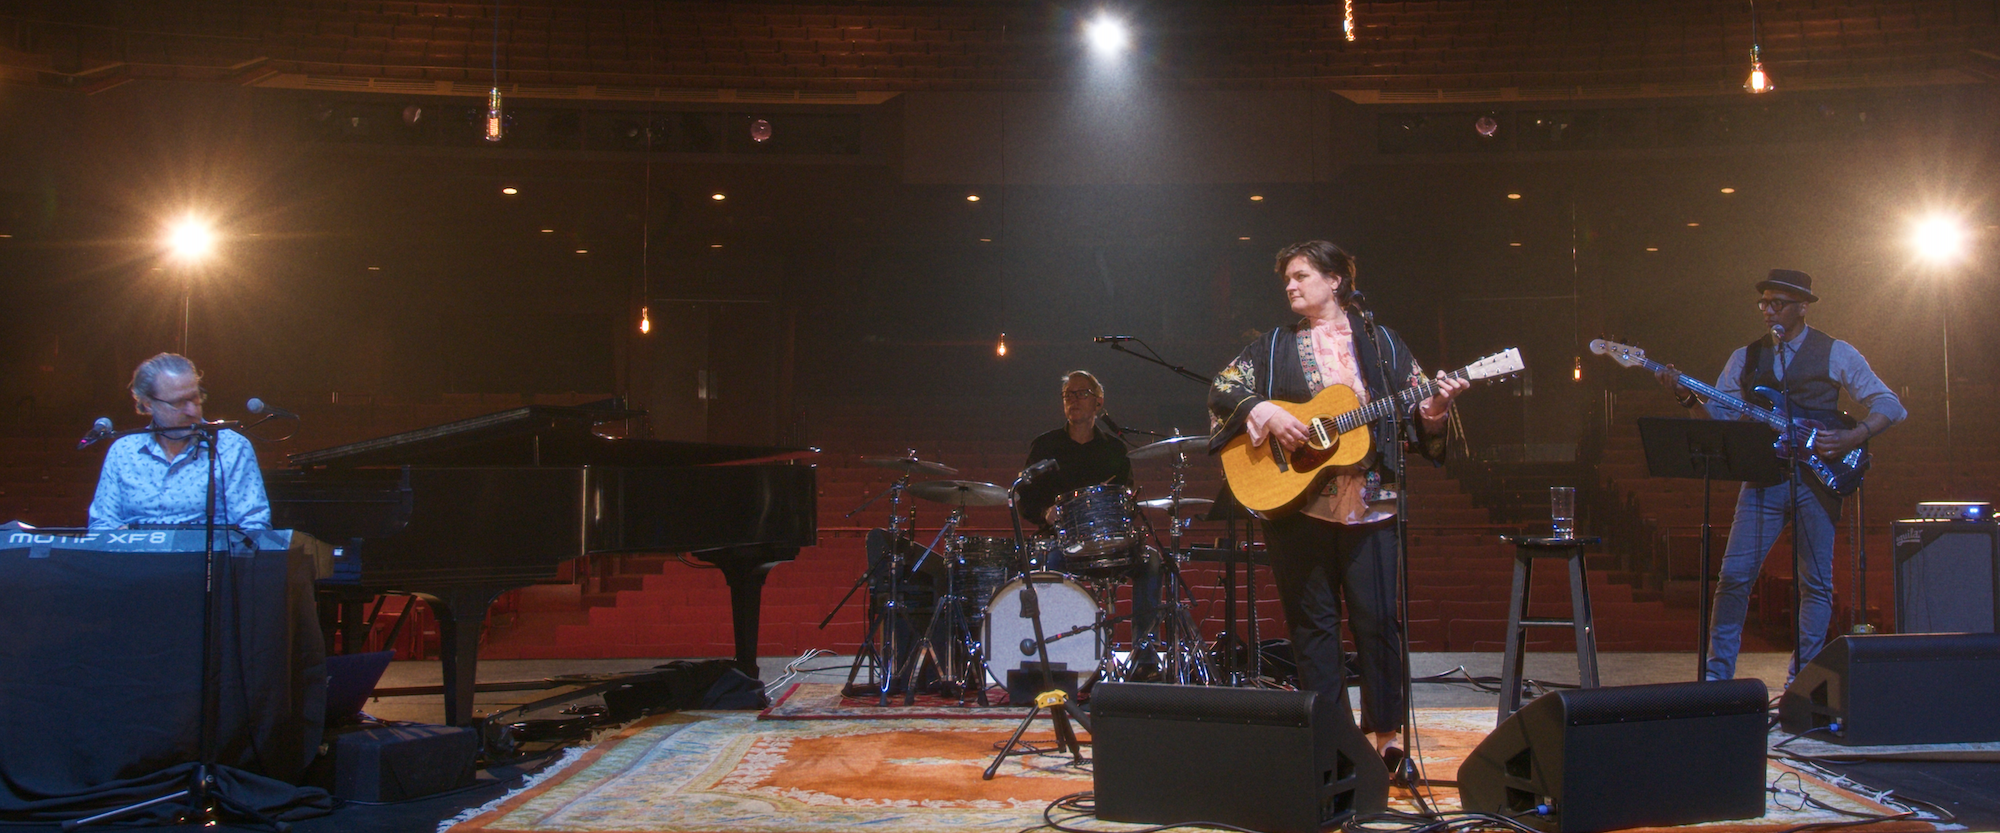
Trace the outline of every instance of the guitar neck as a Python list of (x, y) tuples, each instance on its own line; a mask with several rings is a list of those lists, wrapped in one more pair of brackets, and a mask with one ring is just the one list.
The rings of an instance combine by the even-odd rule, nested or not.
[[(1788, 427), (1788, 422), (1773, 411), (1755, 406), (1737, 397), (1733, 396), (1683, 373), (1679, 383), (1690, 390), (1712, 401), (1718, 402), (1729, 409), (1748, 414), (1782, 432)], [(1641, 360), (1644, 368), (1655, 373), (1666, 371), (1666, 366), (1649, 358)]]
[[(1415, 385), (1335, 417), (1335, 423), (1339, 432), (1345, 433), (1373, 421), (1387, 417), (1394, 411), (1410, 408), (1421, 401), (1435, 395), (1440, 389), (1435, 379), (1425, 379)], [(1446, 378), (1470, 381), (1466, 368), (1446, 374)]]

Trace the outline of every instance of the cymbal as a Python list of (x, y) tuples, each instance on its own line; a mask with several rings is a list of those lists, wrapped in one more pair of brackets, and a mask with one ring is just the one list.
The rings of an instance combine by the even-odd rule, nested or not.
[[(1153, 509), (1170, 509), (1175, 502), (1171, 496), (1140, 501), (1136, 504), (1142, 508)], [(1184, 508), (1194, 508), (1212, 505), (1215, 501), (1205, 498), (1180, 498), (1177, 503)]]
[(1155, 457), (1167, 456), (1186, 449), (1179, 448), (1184, 444), (1198, 442), (1206, 442), (1209, 438), (1205, 436), (1192, 435), (1167, 438), (1127, 451), (1128, 459), (1149, 459)]
[(957, 470), (939, 463), (927, 461), (912, 457), (864, 456), (860, 460), (867, 465), (900, 471), (913, 474), (949, 475), (958, 474)]
[(910, 493), (919, 498), (957, 506), (1003, 506), (1009, 503), (1007, 489), (992, 483), (977, 481), (951, 480), (934, 480), (916, 483), (909, 487)]

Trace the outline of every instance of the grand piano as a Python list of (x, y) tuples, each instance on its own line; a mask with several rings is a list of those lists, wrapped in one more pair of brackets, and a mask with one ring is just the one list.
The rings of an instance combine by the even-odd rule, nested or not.
[(563, 562), (593, 554), (627, 552), (684, 552), (721, 569), (730, 587), (736, 661), (755, 677), (762, 586), (769, 569), (816, 542), (815, 481), (811, 450), (617, 438), (597, 434), (595, 426), (644, 414), (618, 408), (614, 401), (583, 406), (530, 406), (288, 457), (291, 468), (266, 478), (275, 527), (303, 530), (338, 547), (333, 577), (321, 583), (346, 599), (345, 628), (357, 622), (360, 600), (381, 592), (411, 592), (429, 602), (439, 622), (447, 723), (464, 726), (472, 722), (478, 646), (489, 606), (503, 592), (554, 578)]

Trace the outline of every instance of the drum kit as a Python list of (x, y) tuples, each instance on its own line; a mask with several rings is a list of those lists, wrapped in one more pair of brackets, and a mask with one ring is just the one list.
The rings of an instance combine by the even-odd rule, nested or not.
[[(910, 704), (921, 690), (990, 706), (989, 687), (1005, 685), (1012, 703), (1032, 699), (1042, 679), (1041, 650), (1045, 646), (1051, 673), (1065, 689), (1101, 681), (1218, 682), (1175, 559), (1183, 532), (1210, 500), (1184, 497), (1188, 451), (1207, 438), (1176, 436), (1130, 450), (1129, 459), (1173, 458), (1174, 474), (1168, 496), (1140, 501), (1129, 486), (1093, 485), (1060, 496), (1050, 513), (1052, 532), (1017, 538), (960, 534), (969, 507), (1013, 507), (1009, 488), (987, 482), (944, 478), (959, 472), (916, 455), (861, 458), (865, 464), (902, 473), (894, 483), (848, 514), (853, 516), (886, 495), (891, 503), (889, 524), (869, 535), (869, 568), (854, 588), (869, 587), (867, 637), (849, 672), (847, 695), (876, 696), (884, 707), (897, 692)], [(905, 512), (905, 496), (949, 506), (949, 513), (926, 546), (916, 540), (913, 502)], [(1115, 641), (1116, 626), (1136, 619), (1154, 620), (1126, 642)], [(1163, 541), (1144, 510), (1164, 510), (1168, 518)], [(1131, 612), (1116, 616), (1121, 586), (1130, 585)], [(1033, 618), (1038, 610), (1042, 637), (1038, 645)], [(918, 475), (942, 478), (912, 482)]]

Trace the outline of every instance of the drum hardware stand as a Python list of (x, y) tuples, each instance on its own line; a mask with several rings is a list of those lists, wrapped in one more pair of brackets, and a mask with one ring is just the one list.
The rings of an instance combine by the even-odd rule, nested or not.
[(1176, 446), (1170, 485), (1168, 512), (1170, 526), (1168, 548), (1160, 554), (1164, 594), (1172, 601), (1155, 621), (1155, 630), (1165, 631), (1162, 640), (1170, 650), (1168, 678), (1177, 683), (1211, 685), (1216, 681), (1215, 670), (1209, 662), (1199, 626), (1192, 615), (1192, 600), (1182, 579), (1179, 559), (1171, 555), (1182, 552), (1183, 520), (1179, 513), (1186, 482), (1185, 472), (1190, 464), (1184, 446)]
[[(1221, 520), (1226, 523), (1224, 537), (1218, 547), (1227, 553), (1224, 559), (1225, 631), (1219, 633), (1214, 643), (1215, 655), (1226, 658), (1228, 685), (1264, 687), (1258, 622), (1256, 565), (1252, 553), (1255, 524), (1249, 522), (1245, 511), (1225, 483), (1214, 501), (1204, 520)], [(1236, 578), (1239, 559), (1243, 562), (1246, 578), (1245, 585), (1248, 613), (1241, 636), (1236, 631)], [(1243, 539), (1238, 539), (1237, 520), (1246, 520)]]
[[(878, 604), (870, 586), (868, 610), (865, 620), (863, 643), (852, 662), (843, 693), (856, 692), (855, 682), (864, 664), (870, 665), (869, 688), (877, 689), (879, 706), (888, 706), (891, 689), (897, 676), (895, 643), (898, 634), (911, 627), (901, 603), (902, 547), (902, 529), (906, 522), (914, 529), (915, 508), (913, 503), (907, 516), (903, 512), (903, 496), (914, 474), (907, 471), (890, 486), (847, 514), (851, 517), (887, 493), (891, 498), (891, 514), (885, 536), (885, 552), (879, 560), (871, 558), (871, 562), (843, 600), (841, 606), (862, 586), (868, 584), (874, 570), (885, 565), (889, 571), (887, 597)], [(837, 606), (819, 625), (823, 629), (841, 607)], [(910, 449), (908, 458), (916, 459), (915, 449)]]
[[(1087, 732), (1091, 731), (1088, 718), (1072, 699), (1056, 685), (1049, 657), (1035, 582), (1024, 579), (1021, 598), (1022, 614), (1031, 619), (1043, 680), (1043, 691), (1018, 727), (982, 774), (983, 780), (991, 780), (1007, 757), (1040, 753), (1031, 747), (1016, 748), (1022, 736), (1043, 710), (1047, 709), (1052, 720), (1058, 750), (1068, 750), (1074, 764), (1082, 764), (1081, 746), (1072, 727), (1072, 719)], [(1055, 460), (1045, 460), (1030, 466), (1017, 477), (1008, 490), (1009, 514), (1012, 522), (1017, 554), (1025, 571), (1028, 550), (1021, 526), (1018, 505), (1018, 489), (1037, 475), (1056, 468)]]
[[(913, 705), (922, 671), (927, 664), (937, 669), (939, 684), (952, 688), (960, 706), (966, 705), (966, 689), (977, 687), (980, 706), (990, 705), (986, 692), (984, 663), (978, 657), (977, 640), (972, 637), (964, 608), (964, 601), (956, 594), (956, 577), (964, 565), (962, 545), (943, 543), (954, 539), (953, 534), (964, 518), (963, 504), (954, 507), (929, 550), (910, 568), (914, 572), (941, 543), (946, 561), (946, 592), (937, 599), (929, 627), (923, 637), (914, 644), (910, 658), (903, 669), (905, 705)], [(944, 657), (940, 657), (933, 639), (942, 624), (946, 634)], [(970, 655), (962, 668), (959, 659), (961, 654)]]

